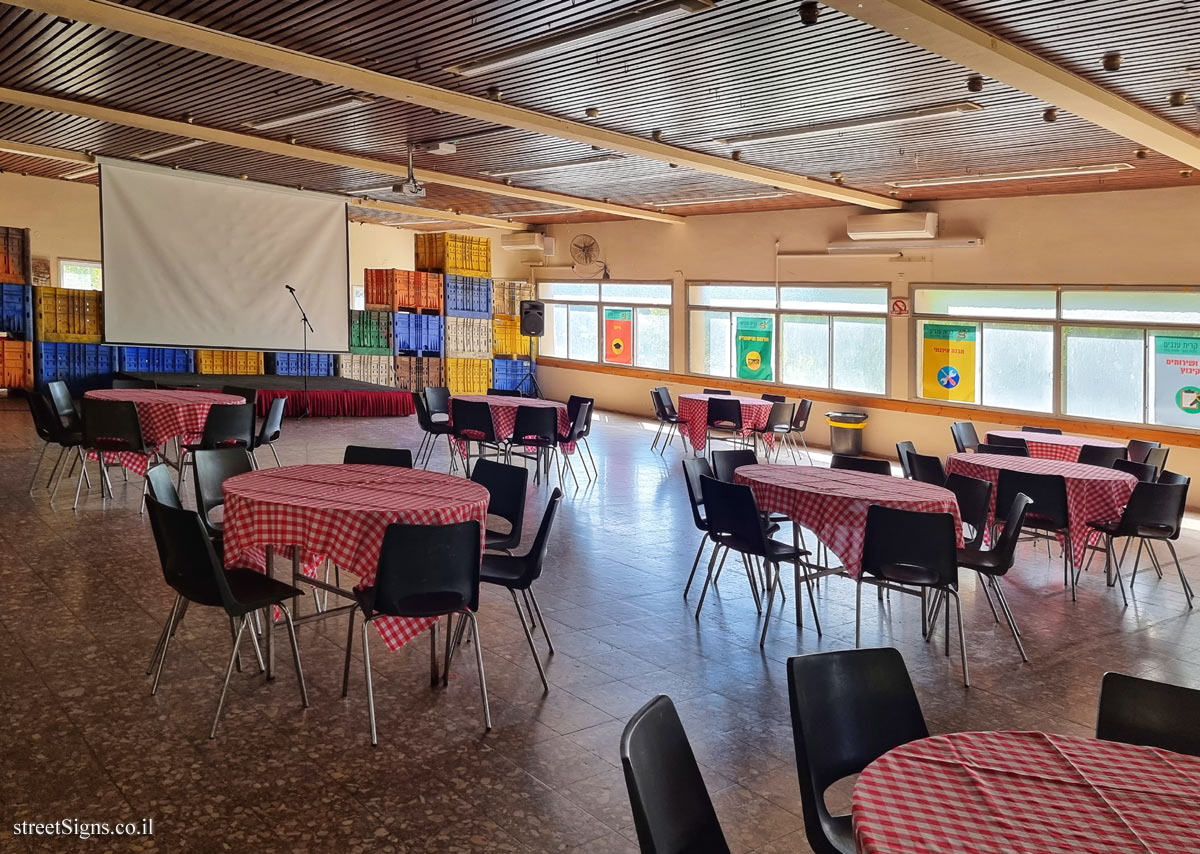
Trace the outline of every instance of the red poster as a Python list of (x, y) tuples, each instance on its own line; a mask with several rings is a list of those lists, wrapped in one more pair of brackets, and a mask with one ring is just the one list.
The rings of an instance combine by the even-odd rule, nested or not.
[(604, 315), (605, 329), (605, 349), (604, 362), (628, 365), (633, 365), (632, 332), (632, 311), (628, 309), (605, 309)]

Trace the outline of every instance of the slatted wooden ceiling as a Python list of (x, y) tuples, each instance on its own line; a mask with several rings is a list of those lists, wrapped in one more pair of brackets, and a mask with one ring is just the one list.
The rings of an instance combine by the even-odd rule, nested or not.
[[(900, 191), (902, 199), (955, 198), (1180, 185), (1180, 164), (1155, 154), (1135, 161), (1135, 144), (1067, 114), (1051, 125), (1040, 120), (1045, 103), (989, 80), (979, 94), (964, 87), (970, 71), (829, 9), (817, 26), (804, 28), (792, 0), (723, 0), (712, 10), (473, 78), (455, 77), (444, 67), (551, 31), (644, 4), (643, 0), (559, 2), (555, 0), (396, 3), (385, 0), (233, 0), (199, 3), (142, 0), (127, 5), (284, 47), (475, 95), (498, 86), (506, 102), (582, 121), (587, 107), (600, 109), (597, 125), (647, 137), (656, 129), (672, 144), (725, 155), (732, 149), (712, 141), (727, 134), (850, 119), (964, 100), (981, 104), (983, 111), (955, 118), (740, 147), (745, 161), (823, 179), (839, 171), (848, 185), (884, 194), (891, 179), (1130, 161), (1137, 169), (1116, 175), (936, 187)], [(250, 131), (243, 123), (286, 114), (355, 94), (292, 76), (0, 4), (0, 85), (243, 132), (402, 163), (406, 143), (464, 137), (455, 156), (420, 158), (420, 166), (467, 175), (596, 155), (588, 145), (512, 130), (470, 138), (495, 126), (383, 99), (344, 112), (266, 131)], [(1167, 92), (1200, 84), (1185, 68), (1200, 67), (1200, 15), (1180, 0), (1056, 2), (1037, 0), (947, 0), (944, 6), (1188, 128), (1197, 126), (1195, 106), (1168, 108)], [(644, 207), (679, 199), (718, 199), (771, 192), (769, 188), (634, 157), (579, 168), (511, 176), (515, 184)], [(179, 138), (38, 110), (0, 105), (0, 138), (124, 157), (176, 142)], [(209, 144), (156, 162), (327, 191), (382, 186), (393, 179), (370, 173)], [(425, 205), (509, 218), (552, 205), (433, 185)], [(827, 200), (792, 194), (782, 197), (665, 209), (675, 213), (708, 213), (828, 204)], [(0, 154), (0, 169), (61, 176), (79, 166)], [(1099, 57), (1113, 49), (1127, 58), (1120, 72), (1102, 72)], [(590, 213), (530, 218), (532, 222), (603, 218)], [(413, 218), (372, 212), (369, 219), (402, 222)]]

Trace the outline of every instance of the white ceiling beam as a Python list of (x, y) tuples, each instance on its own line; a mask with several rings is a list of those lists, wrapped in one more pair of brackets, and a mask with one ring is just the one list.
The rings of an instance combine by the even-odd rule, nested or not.
[(27, 156), (35, 158), (69, 162), (90, 164), (94, 162), (94, 158), (85, 153), (66, 149), (24, 143), (8, 140), (0, 140), (0, 152)]
[(1200, 168), (1200, 138), (1196, 134), (951, 13), (929, 0), (823, 0), (824, 4), (929, 51), (1032, 96), (1112, 132), (1194, 168)]
[(557, 138), (579, 142), (725, 177), (877, 209), (903, 209), (906, 203), (893, 198), (706, 153), (689, 150), (600, 127), (396, 77), (226, 33), (105, 0), (15, 0), (14, 5), (121, 32), (398, 101)]

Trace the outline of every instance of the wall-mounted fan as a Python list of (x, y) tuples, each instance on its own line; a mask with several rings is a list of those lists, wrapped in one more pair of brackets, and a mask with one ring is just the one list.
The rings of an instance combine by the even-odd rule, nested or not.
[(579, 234), (572, 239), (570, 245), (571, 256), (575, 263), (580, 265), (591, 266), (601, 263), (599, 245), (595, 238), (587, 234)]

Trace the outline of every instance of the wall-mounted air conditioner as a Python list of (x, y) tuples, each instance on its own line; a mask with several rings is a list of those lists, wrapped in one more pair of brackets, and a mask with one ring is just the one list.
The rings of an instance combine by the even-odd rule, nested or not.
[(916, 251), (935, 249), (955, 249), (976, 248), (984, 245), (984, 239), (980, 237), (963, 237), (920, 240), (874, 240), (869, 242), (837, 241), (830, 243), (826, 251), (831, 254), (849, 254), (874, 252), (879, 250)]
[(502, 249), (513, 251), (534, 251), (547, 252), (547, 243), (550, 243), (550, 251), (546, 254), (552, 254), (553, 238), (547, 238), (542, 233), (528, 231), (504, 233), (500, 238), (500, 245)]
[(927, 239), (936, 238), (938, 233), (938, 214), (921, 212), (895, 212), (895, 213), (855, 215), (847, 218), (847, 236), (853, 240), (868, 240)]

